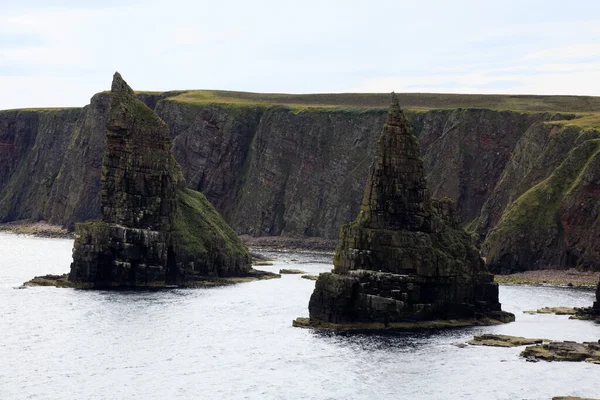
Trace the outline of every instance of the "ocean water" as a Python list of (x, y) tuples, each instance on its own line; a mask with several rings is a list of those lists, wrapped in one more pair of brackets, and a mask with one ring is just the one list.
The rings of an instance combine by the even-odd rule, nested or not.
[[(520, 348), (458, 347), (454, 345), (486, 332), (561, 340), (596, 341), (600, 338), (600, 324), (570, 320), (565, 316), (523, 314), (522, 311), (547, 306), (590, 306), (593, 300), (593, 290), (565, 288), (501, 286), (500, 294), (504, 309), (517, 314), (517, 321), (508, 325), (418, 332), (323, 333), (291, 327), (291, 322), (295, 317), (308, 315), (307, 304), (315, 283), (295, 275), (286, 275), (279, 279), (246, 283), (221, 288), (150, 291), (90, 291), (44, 287), (16, 289), (20, 284), (36, 275), (68, 272), (71, 256), (72, 240), (36, 238), (0, 233), (0, 399), (466, 399), (549, 399), (560, 394), (600, 398), (600, 365), (581, 363), (531, 363), (519, 358)], [(297, 268), (316, 274), (333, 268), (328, 257), (285, 253), (273, 265), (261, 268), (277, 272), (281, 268)]]

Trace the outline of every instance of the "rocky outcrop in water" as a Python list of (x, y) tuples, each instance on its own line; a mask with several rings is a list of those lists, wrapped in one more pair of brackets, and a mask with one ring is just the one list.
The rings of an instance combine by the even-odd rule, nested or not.
[[(440, 198), (446, 196), (455, 199), (457, 214), (468, 227), (476, 230), (488, 260), (496, 273), (547, 268), (584, 268), (600, 270), (597, 239), (600, 235), (597, 219), (597, 156), (590, 152), (590, 142), (600, 138), (597, 128), (577, 125), (574, 115), (543, 112), (497, 111), (487, 109), (459, 108), (406, 113), (419, 140), (431, 195)], [(176, 100), (173, 93), (152, 94), (140, 93), (139, 97), (167, 123), (173, 140), (173, 153), (181, 166), (189, 188), (203, 192), (238, 233), (256, 236), (317, 237), (336, 238), (341, 227), (358, 215), (363, 187), (385, 117), (384, 109), (313, 108), (299, 109), (273, 104), (197, 104)], [(0, 111), (0, 222), (26, 219), (43, 220), (73, 228), (75, 223), (100, 217), (100, 179), (109, 97), (107, 92), (92, 97), (91, 104), (81, 109)], [(594, 98), (581, 98), (581, 102), (569, 111), (595, 111)], [(440, 103), (413, 103), (423, 107), (441, 107)], [(451, 107), (457, 103), (447, 102), (442, 107)], [(368, 103), (379, 108), (384, 103)]]
[(578, 362), (582, 361), (589, 362), (600, 365), (600, 342), (589, 342), (579, 343), (571, 341), (560, 342), (556, 341), (545, 344), (536, 345), (527, 347), (521, 354), (521, 356), (533, 361), (541, 360), (548, 361), (559, 361)]
[(350, 224), (343, 226), (340, 235), (340, 244), (335, 253), (333, 273), (320, 274), (309, 304), (310, 321), (297, 320), (295, 324), (321, 328), (372, 327), (393, 327), (397, 324), (436, 320), (469, 320), (475, 323), (508, 322), (515, 319), (513, 315), (502, 311), (498, 298), (498, 285), (493, 283), (493, 276), (487, 272), (476, 248), (472, 246), (470, 236), (460, 228), (450, 199), (430, 200), (418, 144), (394, 94), (393, 101), (389, 109), (385, 126), (377, 144), (370, 176), (367, 182), (358, 218)]
[(133, 92), (117, 72), (114, 77), (110, 98), (110, 107), (107, 120), (106, 149), (102, 163), (101, 196), (101, 220), (78, 224), (69, 281), (76, 285), (91, 287), (180, 285), (217, 277), (244, 276), (250, 273), (250, 256), (245, 247), (202, 194), (185, 188), (185, 181), (180, 167), (171, 154), (171, 137), (165, 123), (149, 108), (134, 96)]
[(492, 334), (484, 334), (482, 335), (476, 336), (471, 340), (466, 343), (473, 345), (483, 346), (500, 347), (518, 347), (527, 345), (540, 344), (550, 341), (546, 339), (534, 338), (528, 338), (515, 336)]

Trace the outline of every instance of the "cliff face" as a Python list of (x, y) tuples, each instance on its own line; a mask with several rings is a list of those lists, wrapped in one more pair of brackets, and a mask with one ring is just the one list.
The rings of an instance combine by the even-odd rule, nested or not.
[[(203, 192), (238, 233), (257, 235), (316, 236), (336, 238), (341, 225), (350, 222), (360, 210), (360, 200), (377, 139), (385, 118), (384, 109), (294, 108), (256, 104), (196, 104), (177, 101), (168, 94), (142, 94), (137, 96), (154, 108), (170, 129), (173, 140), (173, 150), (190, 188)], [(598, 137), (598, 131), (571, 123), (574, 115), (533, 112), (497, 111), (481, 109), (450, 109), (406, 113), (419, 140), (432, 197), (453, 197), (461, 220), (477, 232), (495, 268), (507, 270), (574, 266), (600, 267), (593, 257), (598, 254), (598, 244), (591, 239), (600, 236), (587, 209), (596, 207), (591, 183), (564, 192), (559, 206), (554, 207), (555, 221), (565, 220), (546, 237), (545, 226), (535, 233), (536, 244), (522, 249), (520, 241), (507, 242), (501, 235), (488, 235), (506, 216), (520, 197), (553, 174), (571, 151), (586, 141)], [(104, 127), (108, 106), (107, 94), (97, 94), (84, 109), (45, 111), (0, 111), (0, 221), (29, 218), (43, 219), (73, 227), (75, 222), (97, 217), (100, 201), (100, 168), (104, 145)], [(528, 224), (503, 224), (522, 237), (532, 238)], [(593, 183), (597, 176), (593, 164), (581, 164)], [(580, 175), (567, 176), (574, 183)]]
[(519, 141), (495, 191), (484, 206), (478, 223), (481, 232), (485, 232), (485, 228), (491, 228), (484, 242), (484, 248), (488, 256), (488, 262), (495, 271), (508, 272), (545, 268), (559, 268), (580, 267), (592, 269), (600, 269), (600, 204), (598, 200), (600, 192), (600, 152), (600, 132), (573, 126), (563, 127), (549, 123), (534, 125)]
[(0, 179), (0, 220), (6, 221), (27, 218), (46, 219), (49, 214), (48, 206), (52, 188), (64, 159), (71, 135), (82, 114), (80, 109), (9, 112), (0, 112), (0, 150), (2, 154), (0, 168), (5, 174)]

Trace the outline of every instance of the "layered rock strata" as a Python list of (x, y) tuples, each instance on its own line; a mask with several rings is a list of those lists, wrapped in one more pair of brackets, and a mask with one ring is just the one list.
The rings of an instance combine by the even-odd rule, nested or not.
[(493, 283), (493, 276), (487, 272), (476, 248), (472, 246), (470, 236), (460, 228), (451, 199), (435, 200), (430, 199), (417, 140), (394, 94), (383, 132), (377, 144), (374, 158), (358, 218), (341, 229), (340, 242), (335, 254), (333, 272), (320, 275), (309, 303), (310, 320), (296, 320), (294, 324), (325, 328), (372, 327), (404, 327), (408, 323), (441, 320), (458, 320), (461, 325), (468, 321), (475, 323), (507, 322), (515, 319), (513, 315), (502, 311), (498, 298), (498, 285)]
[(250, 257), (246, 248), (202, 194), (185, 188), (185, 181), (180, 167), (171, 154), (171, 136), (165, 123), (149, 108), (134, 96), (134, 92), (116, 72), (112, 85), (107, 122), (106, 149), (102, 163), (101, 194), (101, 220), (77, 224), (72, 264), (69, 279), (73, 284), (92, 287), (180, 285), (213, 277), (243, 276), (250, 274)]

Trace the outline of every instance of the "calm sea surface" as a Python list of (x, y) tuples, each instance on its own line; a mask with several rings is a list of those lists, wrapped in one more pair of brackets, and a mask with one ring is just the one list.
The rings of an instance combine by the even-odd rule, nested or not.
[[(549, 399), (557, 394), (600, 398), (600, 365), (581, 363), (530, 363), (518, 358), (521, 348), (458, 347), (453, 345), (485, 332), (562, 340), (597, 341), (600, 337), (600, 325), (589, 322), (568, 320), (566, 316), (526, 315), (521, 311), (546, 306), (590, 306), (593, 300), (593, 291), (562, 288), (502, 286), (500, 293), (504, 309), (517, 314), (517, 321), (509, 325), (412, 333), (346, 334), (320, 333), (292, 327), (291, 322), (295, 317), (308, 315), (307, 304), (315, 283), (297, 275), (221, 288), (114, 292), (47, 288), (13, 289), (35, 275), (68, 272), (71, 256), (72, 240), (34, 238), (0, 233), (0, 399), (484, 399)], [(314, 274), (330, 270), (332, 266), (327, 258), (285, 253), (274, 265), (260, 268), (276, 271), (282, 268), (299, 268)]]

